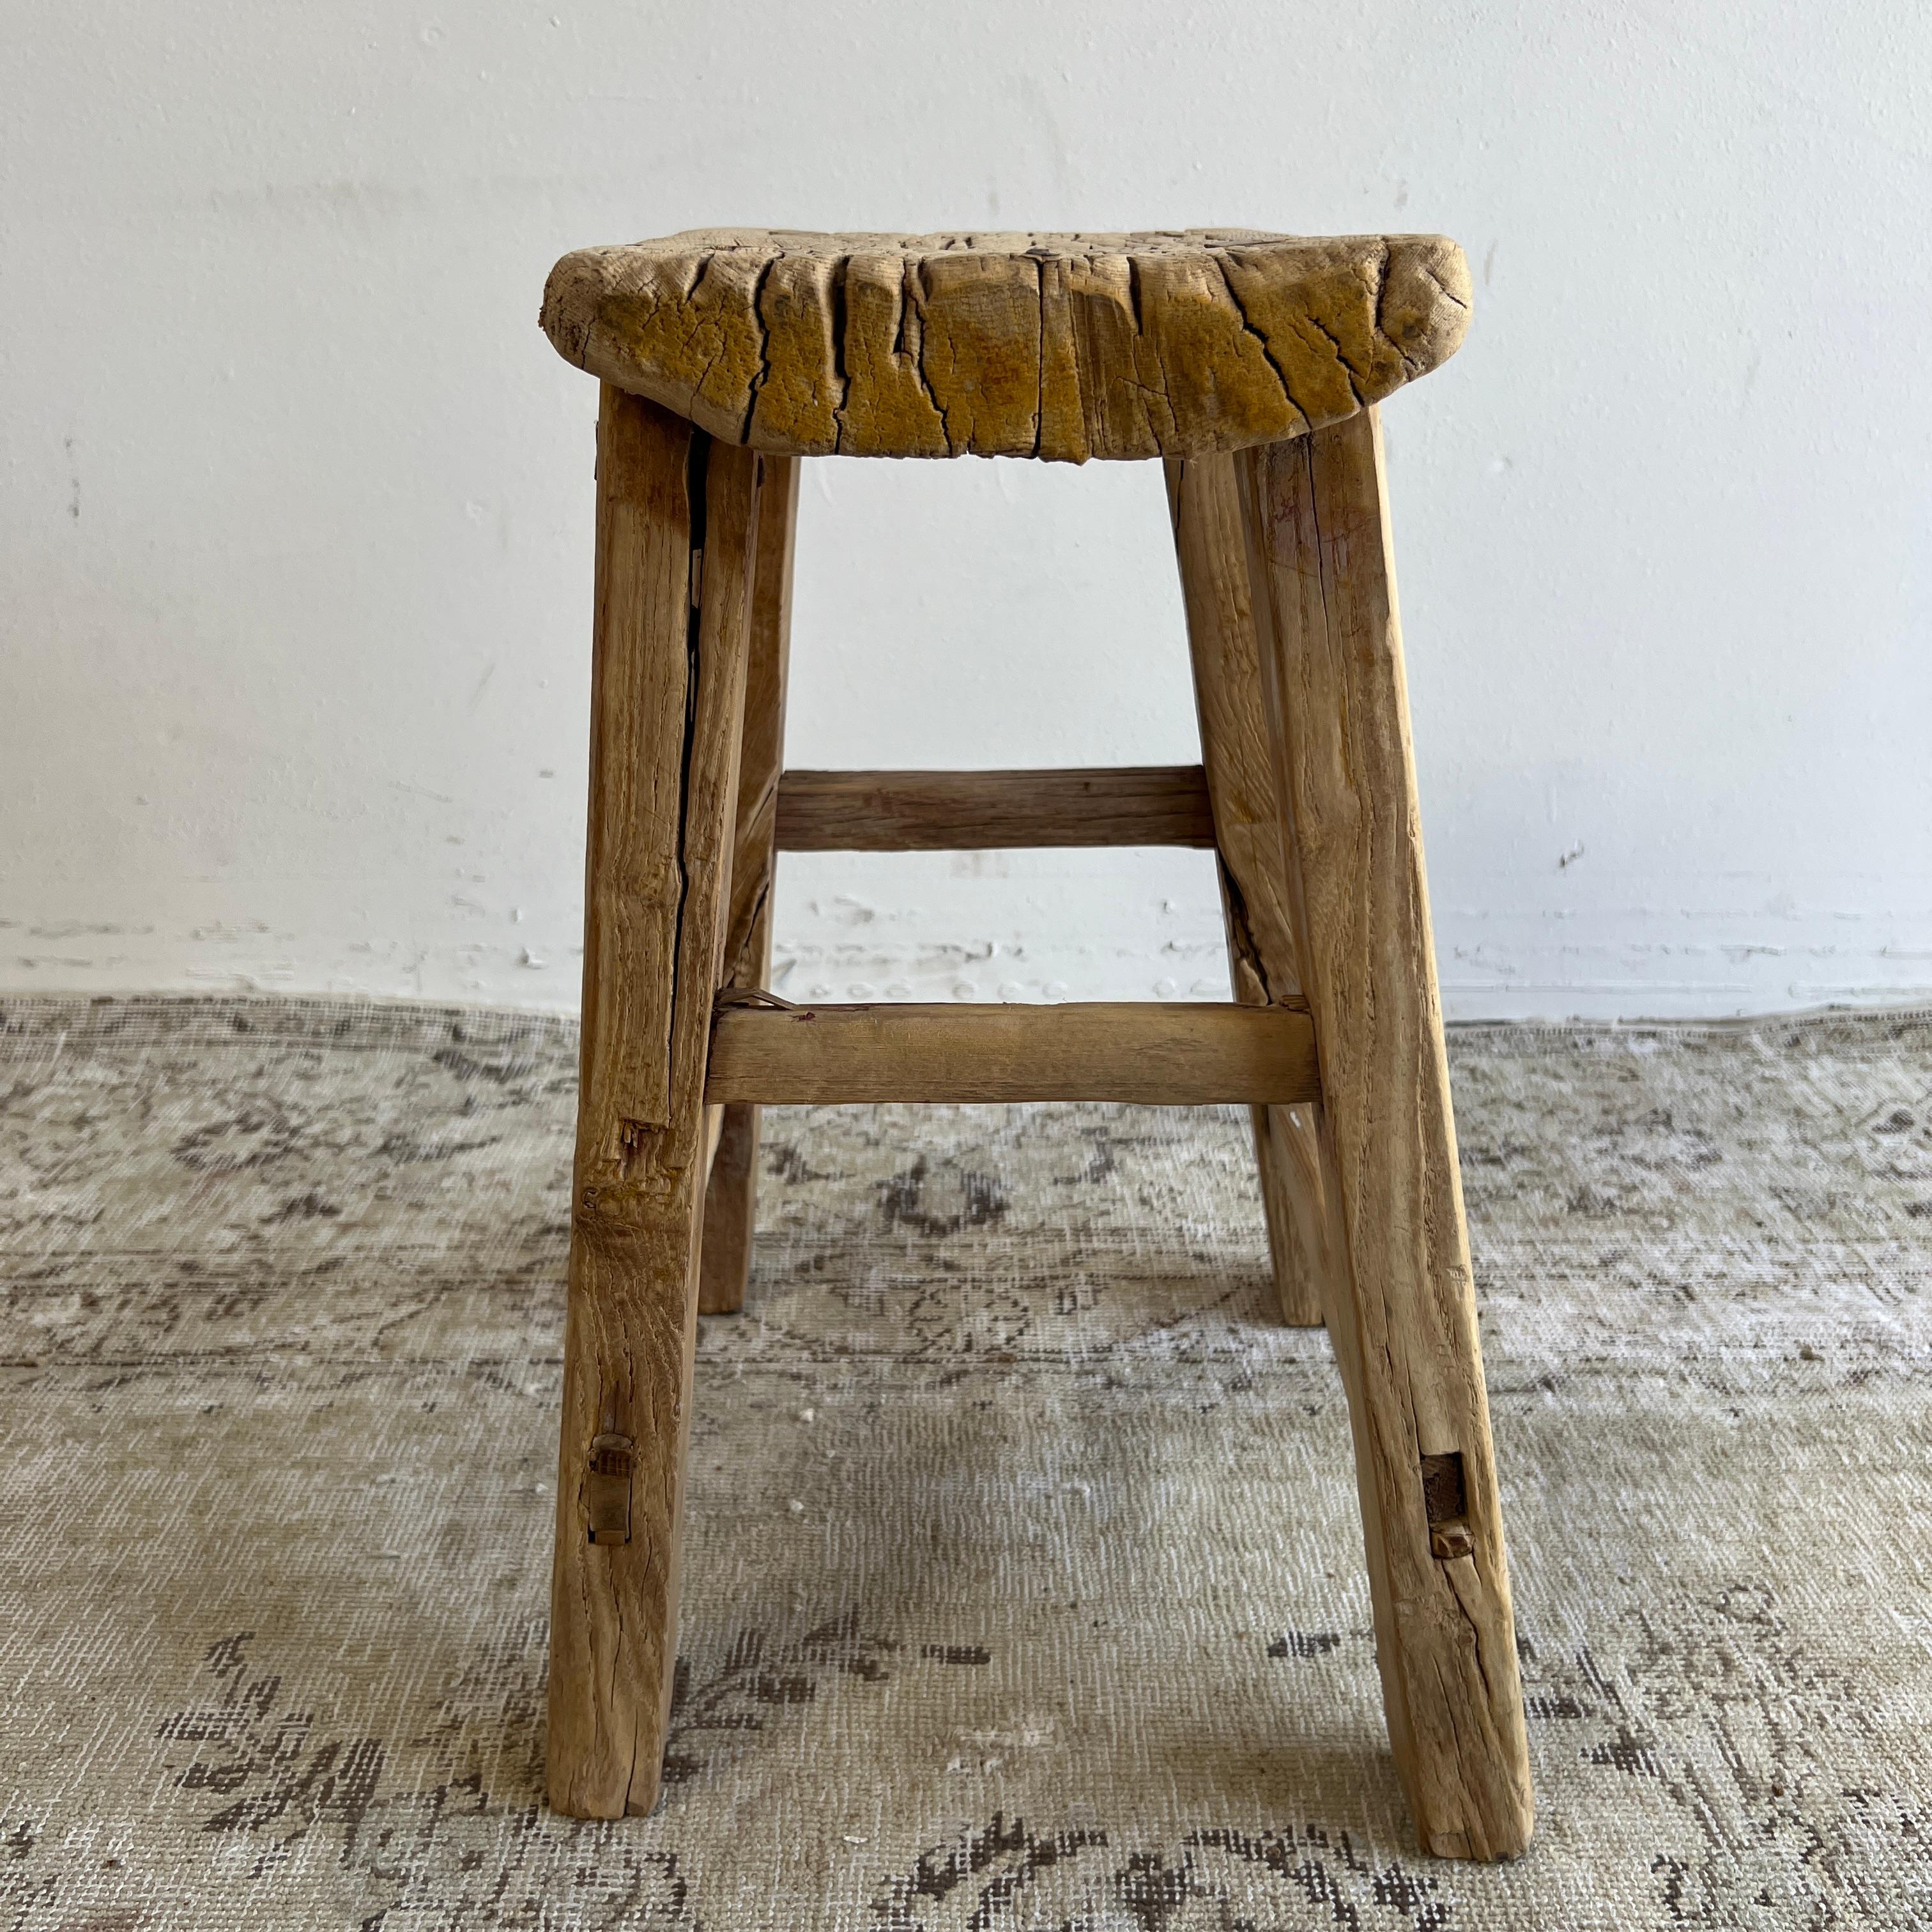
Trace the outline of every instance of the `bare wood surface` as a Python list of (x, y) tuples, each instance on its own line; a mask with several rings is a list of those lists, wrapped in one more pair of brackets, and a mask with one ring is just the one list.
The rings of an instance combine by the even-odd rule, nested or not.
[(710, 230), (573, 253), (557, 262), (546, 287), (542, 326), (566, 360), (688, 416), (716, 436), (779, 454), (887, 456), (1012, 455), (1073, 461), (1205, 454), (1286, 438), (1347, 417), (1448, 359), (1467, 327), (1470, 283), (1461, 250), (1439, 236), (1300, 238), (1231, 229), (1132, 233), (823, 234), (760, 230)]
[(752, 1100), (774, 1104), (904, 1102), (956, 1103), (1097, 1100), (1174, 1106), (1306, 1099), (1317, 1090), (1311, 1028), (1305, 1011), (1206, 1004), (1098, 1003), (1055, 1006), (884, 1004), (772, 1009), (749, 1006), (721, 1007), (713, 1030), (706, 1094), (712, 1101)]
[(1176, 845), (1212, 847), (1215, 831), (1206, 781), (1201, 767), (1192, 766), (994, 771), (785, 772), (778, 794), (778, 844), (782, 850), (951, 851), (1031, 848)]
[[(1236, 1000), (1258, 1006), (1300, 996), (1300, 980), (1286, 877), (1285, 826), (1268, 725), (1234, 459), (1225, 454), (1168, 462), (1166, 479), (1183, 589), (1207, 785), (1211, 795), (1232, 988)], [(1254, 1109), (1254, 1132), (1274, 1278), (1282, 1319), (1293, 1325), (1320, 1325), (1324, 1301), (1322, 1276), (1336, 1244), (1322, 1180), (1316, 1102), (1295, 1109)]]
[(697, 1308), (697, 1250), (705, 1155), (704, 1063), (723, 943), (745, 672), (758, 460), (751, 452), (713, 446), (656, 405), (607, 386), (600, 420), (584, 989), (553, 1594), (548, 1752), (550, 1802), (563, 1813), (603, 1818), (650, 1810), (656, 1801), (674, 1658), (683, 1473)]
[[(761, 987), (770, 982), (776, 828), (782, 760), (800, 459), (776, 455), (766, 458), (760, 487), (746, 704), (732, 860), (730, 913), (722, 977), (724, 987)], [(739, 1102), (724, 1108), (706, 1198), (700, 1268), (700, 1312), (734, 1312), (742, 1308), (749, 1273), (754, 1228), (760, 1122), (757, 1107)]]
[(1327, 1318), (1350, 1400), (1377, 1639), (1392, 1745), (1424, 1846), (1438, 1855), (1492, 1859), (1522, 1850), (1534, 1822), (1520, 1684), (1434, 968), (1389, 538), (1379, 422), (1371, 411), (1311, 437), (1253, 452), (1239, 459), (1254, 604), (1290, 832), (1288, 869), (1298, 951), (1315, 1021), (1347, 1268), (1334, 1270)]

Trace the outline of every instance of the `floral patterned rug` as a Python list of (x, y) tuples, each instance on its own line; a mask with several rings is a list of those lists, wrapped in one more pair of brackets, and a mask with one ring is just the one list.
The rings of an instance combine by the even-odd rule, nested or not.
[(552, 1816), (540, 1802), (546, 1614), (574, 1030), (552, 1018), (328, 1000), (0, 1002), (0, 1926), (11, 1932), (226, 1928), (705, 1928), (713, 1932), (1172, 1932), (1924, 1925), (1932, 1898), (1932, 1014), (1840, 1017), (1731, 1028), (1463, 1029), (1451, 1051), (1540, 1804), (1537, 1843), (1514, 1865), (1471, 1868), (1414, 1854), (1383, 1732), (1342, 1399), (1324, 1336), (1272, 1320), (1244, 1113), (1102, 1108), (775, 1111), (749, 1309), (700, 1335), (683, 1622), (668, 1800), (652, 1819), (593, 1825)]

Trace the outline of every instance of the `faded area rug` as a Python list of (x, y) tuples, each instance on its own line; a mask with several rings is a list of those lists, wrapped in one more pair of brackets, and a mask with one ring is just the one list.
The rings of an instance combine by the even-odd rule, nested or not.
[(567, 1022), (524, 1015), (283, 1000), (0, 1004), (0, 1926), (8, 1932), (147, 1932), (160, 1928), (707, 1928), (707, 1932), (1168, 1932), (1925, 1925), (1932, 1894), (1932, 1014), (1726, 1028), (1464, 1029), (1451, 1046), (1540, 1804), (1536, 1844), (1512, 1866), (1474, 1869), (1416, 1856), (1387, 1753), (1341, 1395), (1324, 1336), (1273, 1321), (1244, 1113), (1108, 1108), (776, 1111), (749, 1311), (703, 1328), (679, 1678), (668, 1802), (652, 1819), (586, 1825), (541, 1804), (547, 1596), (574, 1044)]

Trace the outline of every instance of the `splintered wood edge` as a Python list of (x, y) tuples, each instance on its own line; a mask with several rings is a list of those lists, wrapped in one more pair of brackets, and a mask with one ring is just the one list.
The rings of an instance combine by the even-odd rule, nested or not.
[(1185, 236), (1004, 237), (996, 248), (965, 237), (815, 236), (722, 230), (571, 253), (555, 265), (546, 286), (541, 325), (565, 360), (686, 416), (718, 439), (778, 454), (947, 457), (971, 453), (1076, 462), (1202, 454), (1288, 439), (1348, 417), (1447, 361), (1464, 339), (1471, 307), (1468, 266), (1457, 244), (1440, 236), (1297, 238), (1202, 231)]

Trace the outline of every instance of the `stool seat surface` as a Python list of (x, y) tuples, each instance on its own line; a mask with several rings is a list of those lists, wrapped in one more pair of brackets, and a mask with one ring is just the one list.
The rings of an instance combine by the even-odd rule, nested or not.
[(1443, 362), (1462, 342), (1471, 307), (1468, 266), (1456, 243), (1428, 235), (1302, 238), (1228, 229), (1112, 233), (841, 234), (722, 228), (568, 254), (548, 278), (541, 326), (564, 358), (620, 388), (650, 398), (721, 439), (778, 454), (943, 458), (970, 453), (1068, 461), (1190, 456), (1284, 440), (1345, 418)]

